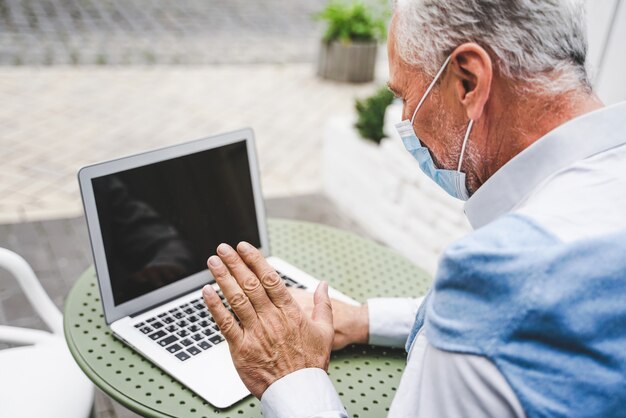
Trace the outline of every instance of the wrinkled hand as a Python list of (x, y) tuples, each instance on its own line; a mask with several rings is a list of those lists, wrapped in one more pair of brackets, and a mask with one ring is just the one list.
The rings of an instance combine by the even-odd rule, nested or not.
[[(369, 326), (368, 309), (366, 304), (355, 306), (335, 299), (331, 299), (333, 315), (334, 335), (332, 346), (332, 350), (339, 350), (351, 344), (367, 344), (369, 337)], [(314, 295), (307, 291), (295, 288), (288, 289), (296, 301), (308, 317), (312, 314), (314, 307)]]
[(224, 306), (213, 288), (208, 285), (203, 288), (203, 296), (206, 304), (227, 341), (234, 364), (243, 382), (253, 395), (259, 398), (273, 382), (288, 374), (303, 368), (320, 368), (327, 370), (334, 333), (332, 310), (327, 283), (321, 282), (314, 295), (314, 306), (310, 315), (305, 314), (294, 300), (279, 276), (255, 247), (243, 242), (237, 246), (237, 251), (223, 243), (217, 249), (218, 256), (209, 257), (207, 265), (241, 323), (236, 320)]

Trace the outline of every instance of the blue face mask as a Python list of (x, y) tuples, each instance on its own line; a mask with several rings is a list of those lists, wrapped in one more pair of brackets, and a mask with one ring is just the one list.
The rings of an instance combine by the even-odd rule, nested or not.
[(410, 121), (406, 119), (400, 123), (396, 124), (396, 128), (402, 140), (405, 147), (419, 163), (421, 170), (449, 194), (452, 196), (462, 200), (467, 200), (469, 197), (469, 193), (466, 187), (466, 174), (460, 171), (466, 146), (473, 124), (473, 120), (470, 120), (463, 142), (457, 170), (450, 170), (437, 168), (428, 149), (422, 145), (415, 132), (413, 126), (416, 115), (427, 97), (444, 71), (451, 58), (452, 57), (448, 57), (418, 104)]

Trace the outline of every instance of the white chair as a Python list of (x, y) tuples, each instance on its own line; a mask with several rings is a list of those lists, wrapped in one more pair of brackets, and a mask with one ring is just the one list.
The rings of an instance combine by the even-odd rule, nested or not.
[(64, 340), (62, 314), (48, 296), (31, 268), (23, 258), (9, 250), (0, 247), (0, 267), (9, 271), (16, 279), (33, 307), (52, 332), (5, 326), (0, 326), (0, 342), (25, 346), (0, 350), (0, 417), (21, 418), (43, 417), (50, 418), (84, 418), (90, 415), (93, 403), (94, 393), (93, 385), (76, 364)]

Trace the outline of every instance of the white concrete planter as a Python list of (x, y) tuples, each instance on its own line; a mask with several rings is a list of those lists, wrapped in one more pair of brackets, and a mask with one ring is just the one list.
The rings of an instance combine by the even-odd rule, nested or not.
[(337, 81), (358, 83), (372, 81), (374, 77), (377, 52), (377, 45), (376, 41), (343, 43), (338, 41), (325, 42), (323, 40), (320, 45), (320, 50), (317, 73), (321, 77)]
[[(398, 251), (428, 271), (434, 273), (439, 255), (448, 244), (470, 230), (462, 210), (462, 203), (448, 195), (420, 171), (417, 163), (404, 148), (396, 133), (391, 134), (392, 123), (386, 123), (386, 131), (389, 138), (383, 140), (380, 146), (361, 138), (353, 127), (355, 121), (348, 117), (331, 119), (325, 129), (323, 156), (323, 183), (325, 193), (343, 210), (363, 226), (372, 236)], [(400, 119), (399, 108), (394, 106), (388, 110), (387, 121)]]

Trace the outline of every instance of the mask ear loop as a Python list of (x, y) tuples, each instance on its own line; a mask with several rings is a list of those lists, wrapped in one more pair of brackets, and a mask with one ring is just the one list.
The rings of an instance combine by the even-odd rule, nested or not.
[(418, 111), (421, 107), (438, 80), (446, 68), (452, 57), (450, 54), (447, 58), (440, 69), (431, 83), (422, 97), (422, 98), (418, 104), (411, 119), (411, 125), (413, 125), (416, 115)]
[(463, 143), (458, 165), (457, 171), (460, 172), (461, 170), (462, 163), (464, 156), (465, 151), (467, 142), (473, 126), (474, 120), (470, 119)]

